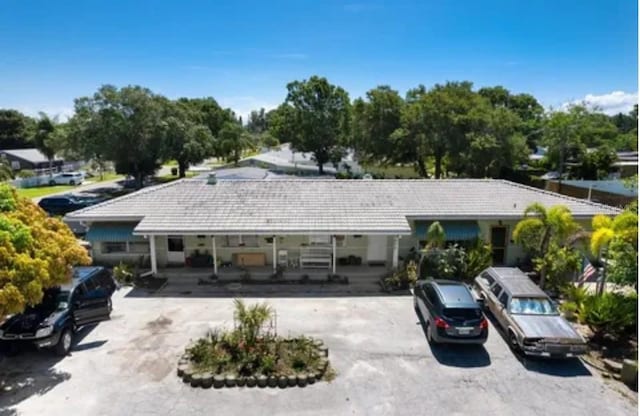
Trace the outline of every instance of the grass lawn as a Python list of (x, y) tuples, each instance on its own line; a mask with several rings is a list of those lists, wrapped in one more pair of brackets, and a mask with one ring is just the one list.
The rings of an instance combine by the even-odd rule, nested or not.
[(386, 166), (368, 165), (363, 167), (364, 171), (373, 175), (384, 175), (385, 178), (394, 178), (409, 179), (420, 178), (420, 176), (415, 170), (413, 166)]
[[(167, 183), (181, 178), (177, 175), (165, 174), (167, 175), (155, 176), (153, 179), (159, 183)], [(200, 174), (202, 172), (193, 172), (187, 171), (186, 174), (185, 178), (191, 178), (196, 176)]]
[(85, 182), (89, 181), (93, 183), (97, 183), (106, 181), (122, 179), (124, 178), (124, 175), (111, 172), (110, 172), (103, 174), (103, 178), (101, 180), (99, 174), (97, 174), (93, 177), (85, 180)]
[(57, 186), (48, 186), (28, 188), (18, 188), (17, 191), (18, 195), (23, 196), (29, 198), (34, 198), (41, 197), (52, 194), (67, 191), (71, 191), (78, 187), (69, 185), (59, 185)]

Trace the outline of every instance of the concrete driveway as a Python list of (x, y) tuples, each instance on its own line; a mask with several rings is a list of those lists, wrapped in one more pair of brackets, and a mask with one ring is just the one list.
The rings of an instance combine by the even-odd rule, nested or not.
[(469, 415), (630, 415), (638, 413), (632, 394), (626, 393), (621, 385), (611, 384), (595, 375), (578, 360), (564, 362), (522, 361), (516, 358), (493, 327), (486, 347), (430, 349), (409, 297), (268, 298), (268, 302), (276, 308), (278, 333), (282, 335), (302, 333), (323, 339), (330, 349), (330, 360), (338, 374), (332, 383), (323, 382), (301, 389), (194, 389), (182, 383), (175, 374), (176, 362), (186, 344), (212, 327), (232, 324), (232, 298), (147, 297), (121, 290), (115, 295), (113, 319), (82, 331), (71, 356), (58, 360), (48, 353), (29, 352), (0, 362), (0, 376), (5, 385), (0, 395), (0, 408), (7, 414), (42, 415), (189, 415), (204, 414), (227, 415), (387, 415)]

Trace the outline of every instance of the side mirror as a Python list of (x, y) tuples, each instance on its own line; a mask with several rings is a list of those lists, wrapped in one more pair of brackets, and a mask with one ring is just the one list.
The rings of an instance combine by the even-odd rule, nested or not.
[(480, 307), (484, 308), (485, 304), (485, 299), (483, 298), (478, 298), (476, 301)]

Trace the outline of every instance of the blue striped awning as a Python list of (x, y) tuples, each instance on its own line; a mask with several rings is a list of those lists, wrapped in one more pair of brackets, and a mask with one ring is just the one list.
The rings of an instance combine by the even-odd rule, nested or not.
[[(454, 241), (473, 240), (480, 237), (480, 230), (476, 221), (439, 221), (445, 232), (445, 241)], [(415, 221), (415, 234), (418, 238), (422, 239), (426, 238), (426, 233), (429, 227), (434, 221)]]
[(136, 236), (132, 234), (136, 224), (107, 224), (94, 223), (90, 227), (86, 234), (85, 239), (91, 242), (100, 242), (104, 241), (113, 242), (123, 242), (144, 241), (143, 236)]

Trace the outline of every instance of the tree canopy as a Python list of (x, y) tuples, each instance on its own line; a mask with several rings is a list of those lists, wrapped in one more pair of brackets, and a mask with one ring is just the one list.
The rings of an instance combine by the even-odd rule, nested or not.
[(36, 305), (41, 301), (44, 289), (68, 282), (71, 278), (72, 266), (90, 264), (90, 259), (85, 249), (79, 245), (70, 229), (59, 219), (50, 217), (29, 199), (19, 197), (13, 188), (7, 185), (0, 184), (0, 316), (22, 312), (27, 305)]
[(287, 86), (288, 93), (284, 104), (286, 109), (281, 108), (278, 113), (278, 121), (271, 133), (282, 142), (290, 141), (293, 148), (299, 151), (312, 153), (321, 175), (324, 173), (324, 164), (337, 161), (342, 157), (344, 147), (348, 144), (350, 136), (350, 103), (348, 95), (345, 90), (328, 82), (326, 78), (313, 76), (307, 80), (290, 82)]

